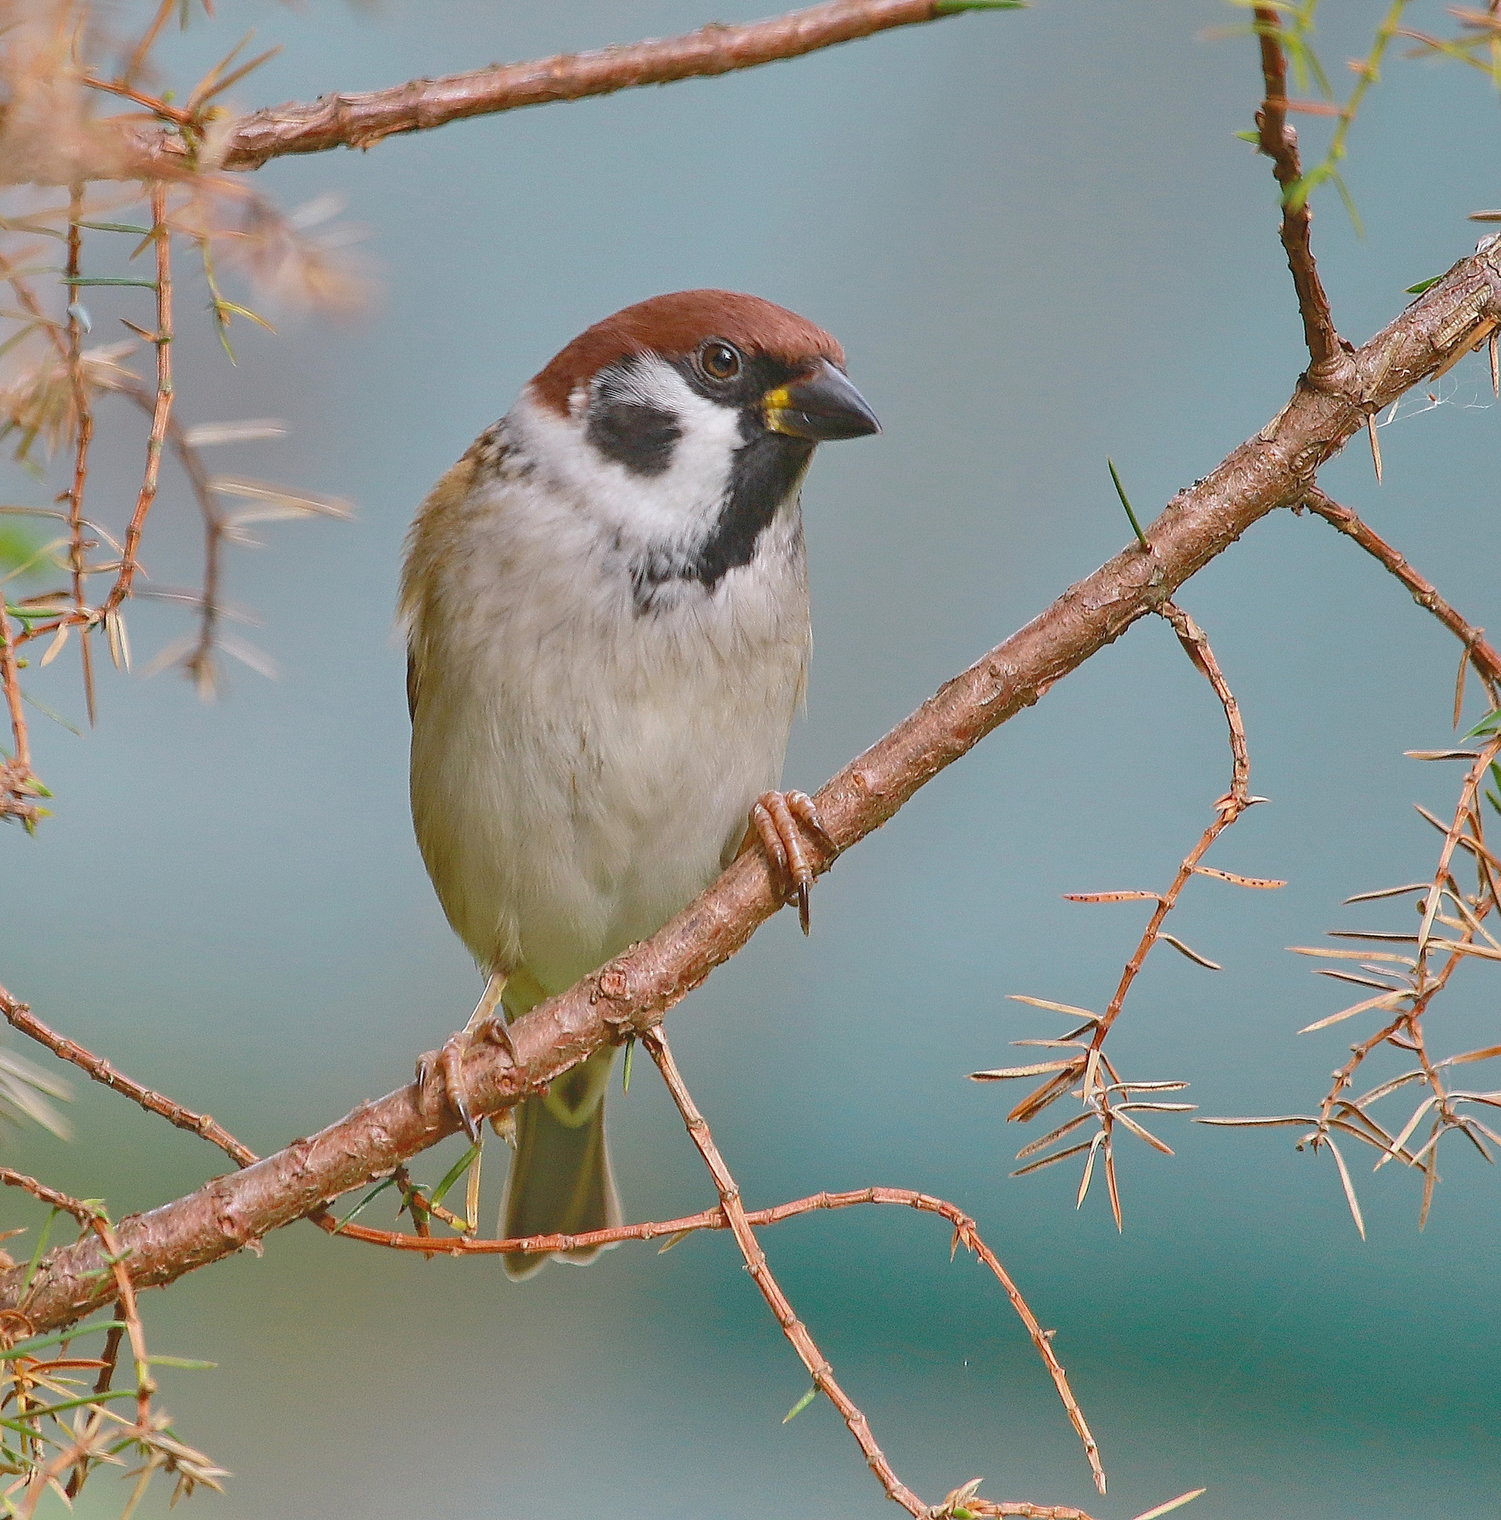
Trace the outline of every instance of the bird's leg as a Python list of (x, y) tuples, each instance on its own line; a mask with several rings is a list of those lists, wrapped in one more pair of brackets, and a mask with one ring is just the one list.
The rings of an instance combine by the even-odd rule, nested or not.
[(797, 898), (800, 924), (804, 935), (808, 934), (810, 923), (810, 888), (814, 878), (814, 871), (807, 858), (805, 843), (809, 837), (823, 850), (835, 852), (837, 848), (825, 829), (811, 798), (801, 791), (769, 791), (761, 796), (751, 809), (751, 828), (775, 869), (783, 874)]
[(474, 1039), (498, 1045), (505, 1050), (512, 1064), (517, 1064), (517, 1055), (503, 1015), (496, 1015), (507, 981), (506, 972), (491, 972), (484, 992), (464, 1028), (447, 1039), (437, 1052), (420, 1059), (417, 1070), (418, 1084), (425, 1090), (431, 1080), (435, 1080), (443, 1100), (456, 1114), (472, 1143), (479, 1143), (481, 1136), (480, 1128), (470, 1109), (463, 1074), (463, 1056)]
[[(494, 1017), (496, 1010), (500, 1005), (508, 979), (507, 973), (497, 971), (490, 974), (485, 990), (465, 1026), (465, 1032), (471, 1031), (484, 1022)], [(514, 1062), (515, 1054), (502, 1016), (500, 1023), (501, 1034), (493, 1041), (507, 1048)]]

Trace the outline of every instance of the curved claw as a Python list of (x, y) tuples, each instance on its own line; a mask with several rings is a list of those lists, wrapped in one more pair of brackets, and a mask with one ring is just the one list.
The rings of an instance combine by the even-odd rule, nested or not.
[(517, 1054), (503, 1018), (487, 1017), (462, 1031), (450, 1036), (436, 1052), (422, 1058), (417, 1067), (417, 1080), (424, 1093), (430, 1084), (436, 1084), (441, 1101), (454, 1113), (472, 1144), (481, 1139), (480, 1127), (470, 1107), (463, 1068), (464, 1057), (473, 1040), (497, 1044), (505, 1050), (512, 1064), (517, 1062)]
[(807, 936), (810, 928), (810, 889), (816, 874), (806, 855), (805, 839), (811, 839), (821, 850), (833, 853), (837, 848), (825, 829), (811, 798), (800, 791), (774, 792), (763, 793), (751, 809), (751, 823), (773, 867), (784, 875), (797, 900), (801, 930)]

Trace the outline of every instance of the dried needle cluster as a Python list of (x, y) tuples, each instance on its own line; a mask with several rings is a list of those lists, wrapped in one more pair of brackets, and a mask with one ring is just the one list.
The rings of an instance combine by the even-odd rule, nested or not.
[[(1450, 1085), (1454, 1068), (1501, 1058), (1501, 1044), (1491, 1044), (1436, 1058), (1430, 1051), (1425, 1018), (1462, 965), (1501, 961), (1501, 943), (1485, 922), (1495, 914), (1501, 862), (1485, 841), (1486, 812), (1501, 811), (1501, 716), (1494, 711), (1481, 728), (1492, 736), (1482, 747), (1408, 752), (1421, 761), (1462, 761), (1468, 764), (1452, 817), (1447, 823), (1419, 804), (1418, 814), (1443, 836), (1438, 858), (1430, 880), (1354, 894), (1347, 903), (1413, 899), (1421, 920), (1416, 931), (1330, 930), (1329, 938), (1357, 942), (1357, 947), (1296, 946), (1292, 952), (1333, 962), (1316, 973), (1363, 990), (1359, 1000), (1306, 1026), (1300, 1033), (1310, 1034), (1364, 1015), (1377, 1026), (1350, 1047), (1350, 1057), (1335, 1073), (1316, 1114), (1200, 1120), (1227, 1126), (1293, 1126), (1303, 1131), (1296, 1146), (1316, 1151), (1326, 1147), (1334, 1161), (1352, 1219), (1363, 1238), (1365, 1226), (1353, 1180), (1336, 1134), (1377, 1150), (1376, 1171), (1396, 1159), (1422, 1175), (1419, 1225), (1426, 1222), (1438, 1179), (1439, 1144), (1449, 1135), (1462, 1136), (1488, 1161), (1496, 1160), (1489, 1146), (1501, 1147), (1501, 1136), (1483, 1117), (1501, 1109), (1501, 1091), (1464, 1089)], [(1383, 1049), (1396, 1054), (1401, 1070), (1363, 1091), (1355, 1090), (1369, 1060)], [(1374, 1111), (1377, 1104), (1397, 1109), (1400, 1122), (1383, 1122)]]
[[(22, 683), (28, 664), (47, 665), (72, 645), (79, 659), (88, 714), (94, 718), (96, 646), (101, 642), (117, 669), (131, 663), (125, 606), (134, 595), (154, 596), (191, 606), (196, 627), (153, 662), (181, 667), (206, 695), (213, 691), (221, 652), (263, 667), (256, 650), (224, 629), (223, 553), (229, 543), (251, 543), (250, 523), (319, 513), (348, 515), (344, 505), (288, 492), (274, 485), (210, 472), (202, 452), (214, 445), (276, 436), (278, 426), (261, 422), (189, 426), (181, 419), (174, 351), (180, 285), (187, 284), (192, 308), (206, 307), (228, 353), (235, 322), (266, 323), (221, 287), (225, 266), (269, 293), (330, 307), (355, 295), (330, 248), (215, 165), (215, 137), (228, 119), (219, 98), (265, 59), (228, 57), (181, 96), (151, 86), (152, 47), (179, 4), (164, 0), (141, 37), (117, 45), (82, 0), (10, 0), (0, 13), (0, 287), (0, 438), (43, 494), (32, 503), (0, 503), (0, 591), (0, 684), (10, 728), (9, 754), (0, 757), (0, 815), (34, 828), (49, 792), (35, 772)], [(202, 519), (202, 582), (190, 591), (152, 585), (142, 557), (146, 531), (170, 459)], [(137, 427), (143, 463), (132, 505), (118, 516), (94, 505), (89, 469), (96, 433), (105, 426)], [(130, 182), (127, 128), (149, 123), (182, 147), (170, 175)]]
[[(1341, 962), (1318, 973), (1362, 988), (1370, 995), (1304, 1028), (1308, 1034), (1365, 1014), (1378, 1017), (1378, 1029), (1354, 1045), (1315, 1114), (1199, 1119), (1209, 1125), (1302, 1127), (1298, 1148), (1330, 1152), (1357, 1230), (1365, 1230), (1356, 1192), (1335, 1132), (1378, 1149), (1377, 1170), (1395, 1158), (1423, 1174), (1420, 1222), (1426, 1220), (1436, 1182), (1438, 1145), (1447, 1134), (1463, 1135), (1489, 1161), (1501, 1138), (1479, 1114), (1501, 1106), (1501, 1093), (1448, 1087), (1450, 1069), (1501, 1057), (1501, 1045), (1488, 1045), (1434, 1060), (1427, 1049), (1423, 1016), (1463, 962), (1501, 960), (1501, 944), (1484, 925), (1494, 910), (1501, 866), (1484, 841), (1484, 807), (1501, 807), (1501, 662), (1490, 644), (1406, 560), (1353, 513), (1328, 497), (1311, 478), (1294, 507), (1322, 516), (1379, 562), (1463, 643), (1453, 720), (1460, 725), (1466, 672), (1473, 668), (1484, 686), (1492, 713), (1471, 734), (1492, 736), (1482, 748), (1411, 752), (1419, 759), (1469, 762), (1451, 822), (1418, 809), (1444, 839), (1431, 880), (1355, 895), (1350, 903), (1418, 895), (1419, 932), (1331, 931), (1332, 937), (1366, 942), (1367, 949), (1296, 947), (1294, 952)], [(1007, 1114), (1018, 1123), (1038, 1117), (1067, 1095), (1081, 1110), (1017, 1151), (1021, 1176), (1082, 1155), (1077, 1204), (1083, 1205), (1100, 1161), (1116, 1226), (1123, 1224), (1113, 1142), (1122, 1130), (1167, 1156), (1173, 1153), (1139, 1116), (1193, 1111), (1195, 1105), (1161, 1098), (1188, 1087), (1185, 1081), (1124, 1082), (1103, 1046), (1152, 947), (1165, 943), (1208, 971), (1221, 968), (1162, 927), (1192, 875), (1207, 875), (1247, 889), (1275, 889), (1286, 884), (1206, 867), (1199, 862), (1216, 839), (1253, 802), (1244, 729), (1234, 700), (1202, 633), (1169, 602), (1161, 610), (1219, 697), (1230, 727), (1232, 787), (1166, 890), (1068, 894), (1069, 900), (1089, 903), (1154, 902), (1156, 906), (1109, 1003), (1100, 1013), (1045, 999), (1015, 998), (1076, 1021), (1062, 1037), (1020, 1039), (1013, 1044), (1059, 1050), (1051, 1060), (972, 1073), (978, 1081), (1044, 1080)], [(1303, 380), (1310, 388), (1339, 387), (1353, 351), (1339, 336), (1312, 251), (1310, 195), (1326, 179), (1338, 185), (1348, 134), (1394, 37), (1409, 36), (1425, 51), (1457, 56), (1501, 81), (1501, 0), (1492, 0), (1486, 12), (1455, 11), (1462, 33), (1453, 41), (1401, 29), (1406, 0), (1393, 0), (1377, 26), (1370, 52), (1350, 65), (1356, 81), (1347, 99), (1338, 103), (1311, 43), (1317, 0), (1295, 4), (1251, 5), (1265, 91), (1252, 130), (1241, 135), (1271, 161), (1281, 200), (1281, 232), (1311, 362)], [(1327, 152), (1305, 171), (1289, 114), (1295, 111), (1334, 119)], [(1353, 1085), (1368, 1058), (1385, 1047), (1404, 1056), (1404, 1070), (1357, 1095)], [(1377, 1102), (1408, 1097), (1416, 1086), (1423, 1094), (1402, 1123), (1385, 1126), (1370, 1111)], [(1325, 102), (1291, 101), (1286, 93), (1290, 66), (1301, 84), (1318, 87)], [(1496, 324), (1479, 335), (1488, 345), (1493, 386), (1501, 396)], [(1373, 407), (1365, 419), (1377, 482), (1383, 472)], [(1462, 886), (1458, 874), (1468, 869), (1474, 884)]]
[[(59, 1219), (71, 1219), (80, 1231), (100, 1241), (116, 1296), (111, 1317), (46, 1335), (30, 1335), (24, 1314), (13, 1311), (0, 1318), (0, 1490), (0, 1511), (16, 1520), (30, 1520), (48, 1495), (56, 1495), (69, 1510), (92, 1472), (103, 1467), (123, 1472), (130, 1481), (120, 1519), (130, 1520), (156, 1475), (173, 1479), (172, 1502), (204, 1486), (218, 1491), (227, 1472), (174, 1435), (170, 1419), (155, 1402), (158, 1390), (154, 1367), (200, 1370), (212, 1364), (149, 1353), (123, 1248), (108, 1217), (98, 1202), (75, 1199), (10, 1168), (0, 1167), (0, 1183), (29, 1195), (48, 1210), (37, 1234), (29, 1270), (34, 1270)], [(133, 1384), (115, 1387), (123, 1354)], [(26, 1232), (12, 1229), (5, 1239)]]

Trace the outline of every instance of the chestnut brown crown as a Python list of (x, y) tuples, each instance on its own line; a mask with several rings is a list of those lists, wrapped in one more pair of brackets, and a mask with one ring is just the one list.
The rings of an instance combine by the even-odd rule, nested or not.
[(845, 361), (843, 348), (830, 334), (791, 311), (754, 295), (715, 289), (700, 289), (660, 295), (627, 307), (593, 325), (563, 348), (533, 380), (532, 391), (540, 402), (559, 414), (567, 414), (570, 396), (602, 370), (634, 353), (651, 352), (672, 359), (690, 354), (707, 338), (722, 338), (748, 354), (781, 360), (793, 367), (823, 359), (842, 369)]

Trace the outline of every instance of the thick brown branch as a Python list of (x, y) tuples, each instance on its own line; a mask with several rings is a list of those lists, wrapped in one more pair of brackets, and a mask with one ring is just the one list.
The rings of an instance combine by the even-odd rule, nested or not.
[[(689, 34), (477, 70), (432, 80), (421, 79), (374, 92), (329, 95), (310, 103), (291, 103), (258, 111), (232, 124), (219, 152), (222, 168), (253, 170), (278, 156), (319, 152), (337, 147), (368, 148), (392, 135), (432, 129), (460, 119), (698, 77), (714, 76), (794, 57), (898, 27), (932, 21), (946, 14), (937, 0), (830, 0), (806, 9), (743, 25), (711, 24)], [(180, 169), (186, 149), (181, 136), (140, 132), (134, 173)]]
[(1260, 151), (1272, 160), (1274, 177), (1282, 193), (1282, 217), (1280, 234), (1294, 283), (1311, 361), (1310, 372), (1316, 379), (1344, 364), (1345, 350), (1334, 325), (1329, 301), (1318, 273), (1311, 246), (1311, 209), (1300, 185), (1302, 173), (1296, 133), (1287, 121), (1286, 64), (1276, 7), (1258, 5), (1254, 9), (1264, 84), (1264, 100), (1256, 114)]
[[(1064, 593), (1046, 611), (943, 687), (916, 712), (832, 779), (815, 798), (820, 815), (840, 851), (882, 825), (927, 781), (1150, 611), (1269, 511), (1305, 500), (1316, 470), (1360, 428), (1366, 415), (1484, 340), (1501, 317), (1501, 249), (1494, 243), (1463, 262), (1351, 358), (1352, 390), (1338, 395), (1303, 384), (1281, 413), (1200, 482), (1179, 494), (1149, 530), (1150, 551), (1134, 545)], [(511, 1026), (518, 1062), (494, 1045), (476, 1046), (465, 1059), (464, 1083), (477, 1113), (496, 1113), (556, 1078), (597, 1048), (643, 1032), (741, 946), (781, 904), (781, 891), (759, 851), (742, 855), (710, 889), (650, 939)], [(452, 1114), (410, 1086), (369, 1103), (318, 1134), (119, 1227), (137, 1286), (161, 1285), (301, 1218), (333, 1197), (383, 1175), (456, 1129)], [(26, 1293), (21, 1270), (0, 1275), (0, 1311), (22, 1307), (39, 1331), (72, 1322), (112, 1296), (96, 1247), (84, 1242), (53, 1252), (40, 1264)]]

